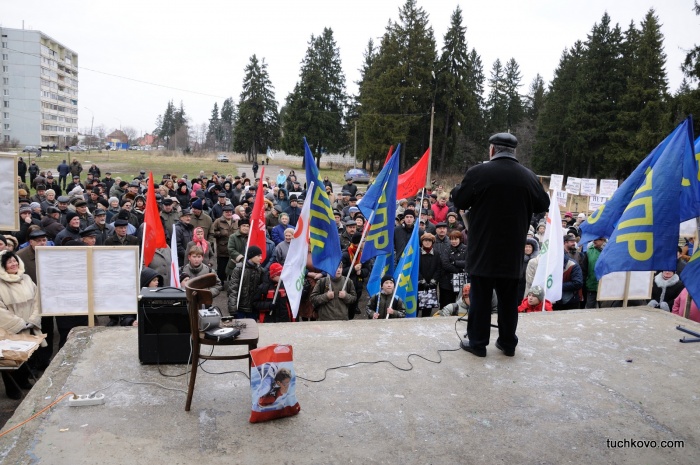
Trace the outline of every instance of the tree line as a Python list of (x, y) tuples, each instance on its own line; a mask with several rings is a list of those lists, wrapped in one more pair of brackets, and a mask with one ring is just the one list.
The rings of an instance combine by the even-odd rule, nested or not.
[[(440, 51), (426, 12), (413, 0), (406, 0), (394, 21), (390, 19), (378, 44), (371, 38), (366, 44), (357, 95), (348, 95), (338, 47), (330, 27), (311, 37), (299, 71), (299, 80), (279, 111), (265, 61), (253, 54), (247, 65), (237, 105), (230, 97), (220, 107), (215, 103), (208, 124), (199, 131), (198, 147), (210, 150), (232, 150), (247, 154), (250, 161), (270, 148), (302, 156), (301, 138), (305, 135), (317, 161), (325, 153), (352, 152), (356, 136), (357, 156), (365, 168), (377, 171), (390, 146), (402, 143), (402, 170), (415, 162), (429, 146), (431, 113), (434, 108), (433, 170), (440, 172), (463, 170), (483, 159), (488, 134), (508, 130), (519, 138), (518, 156), (522, 163), (543, 174), (555, 173), (590, 178), (624, 178), (686, 115), (700, 111), (700, 45), (689, 51), (684, 62), (670, 66), (682, 66), (684, 81), (673, 95), (669, 90), (661, 22), (652, 8), (638, 25), (632, 20), (624, 30), (605, 13), (585, 37), (563, 51), (552, 81), (547, 85), (538, 73), (526, 90), (516, 58), (496, 59), (487, 73), (478, 51), (469, 46), (461, 7), (455, 8)], [(193, 138), (182, 102), (178, 109), (170, 101), (163, 115), (158, 116), (155, 132), (171, 148), (189, 149)], [(700, 14), (700, 5), (694, 0), (694, 14)], [(700, 123), (695, 123), (696, 134), (700, 132)]]

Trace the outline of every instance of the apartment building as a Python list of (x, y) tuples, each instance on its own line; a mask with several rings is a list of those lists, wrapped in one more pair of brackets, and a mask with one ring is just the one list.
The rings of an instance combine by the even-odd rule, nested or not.
[(8, 28), (0, 27), (0, 80), (0, 140), (6, 142), (17, 140), (20, 146), (28, 145), (65, 147), (78, 133), (78, 54), (40, 31)]

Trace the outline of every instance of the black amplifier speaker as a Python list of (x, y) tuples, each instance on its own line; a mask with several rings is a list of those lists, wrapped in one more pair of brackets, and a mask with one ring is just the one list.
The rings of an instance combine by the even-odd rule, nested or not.
[(185, 289), (168, 288), (142, 288), (138, 309), (138, 333), (139, 359), (142, 364), (187, 364), (190, 354), (190, 326)]

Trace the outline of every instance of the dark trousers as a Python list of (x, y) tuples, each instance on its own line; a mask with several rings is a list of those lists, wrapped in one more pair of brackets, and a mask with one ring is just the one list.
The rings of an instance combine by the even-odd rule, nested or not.
[(47, 336), (45, 340), (48, 346), (44, 347), (39, 347), (29, 361), (32, 368), (43, 371), (45, 369), (49, 366), (53, 354), (54, 340), (54, 316), (44, 316), (41, 320), (41, 331)]
[(457, 295), (450, 287), (449, 289), (440, 287), (439, 290), (439, 308), (441, 309), (450, 304), (455, 303)]
[(217, 275), (223, 284), (225, 285), (227, 279), (226, 274), (226, 268), (230, 257), (223, 257), (219, 256), (217, 259)]
[(63, 175), (59, 175), (59, 182), (58, 180), (59, 186), (61, 186), (64, 191), (66, 188), (67, 176)]
[(485, 349), (489, 343), (491, 318), (491, 304), (493, 292), (495, 289), (498, 301), (498, 324), (499, 336), (498, 341), (505, 350), (514, 350), (518, 342), (516, 334), (518, 319), (517, 307), (519, 303), (517, 292), (519, 278), (491, 278), (472, 275), (470, 296), (471, 304), (468, 315), (467, 333), (470, 345), (478, 349)]

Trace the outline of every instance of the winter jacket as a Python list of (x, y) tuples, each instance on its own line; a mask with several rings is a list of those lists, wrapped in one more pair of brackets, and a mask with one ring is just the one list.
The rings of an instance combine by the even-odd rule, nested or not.
[[(673, 304), (672, 313), (684, 317), (685, 313), (685, 309), (688, 296), (688, 292), (687, 289), (683, 289), (679, 296), (675, 299)], [(700, 309), (698, 309), (697, 303), (693, 300), (690, 308), (689, 319), (700, 323)]]
[[(229, 284), (228, 293), (228, 307), (230, 315), (234, 315), (238, 318), (249, 318), (258, 319), (255, 313), (254, 302), (259, 300), (258, 289), (262, 281), (263, 272), (262, 268), (258, 265), (253, 264), (250, 260), (246, 261), (245, 273), (243, 273), (243, 263), (238, 263), (233, 270)], [(241, 287), (241, 276), (243, 276), (243, 284)], [(239, 289), (241, 294), (240, 299), (238, 299)]]
[[(339, 293), (342, 289), (346, 278), (342, 277), (334, 278), (326, 277), (318, 281), (314, 287), (310, 297), (311, 302), (318, 313), (318, 321), (348, 320), (348, 306), (356, 301), (356, 293), (352, 281), (348, 281), (347, 285), (345, 289), (347, 295), (342, 299), (339, 298)], [(329, 290), (333, 290), (334, 296), (330, 300), (326, 294)]]
[[(540, 302), (537, 306), (533, 306), (529, 305), (527, 297), (526, 296), (518, 307), (518, 312), (522, 313), (541, 312), (542, 310), (542, 303)], [(545, 311), (553, 311), (551, 302), (545, 299)]]
[[(38, 288), (29, 276), (25, 274), (24, 265), (20, 258), (19, 263), (19, 270), (17, 274), (9, 274), (0, 266), (0, 327), (13, 334), (23, 333), (27, 334), (40, 333), (41, 322), (41, 315)], [(37, 328), (31, 330), (26, 328), (28, 322)], [(43, 342), (42, 346), (47, 345)]]
[[(203, 263), (199, 267), (195, 268), (189, 263), (181, 267), (179, 271), (180, 276), (179, 276), (181, 283), (184, 278), (193, 278), (210, 273), (214, 273), (217, 272)], [(223, 285), (217, 275), (215, 285), (207, 289), (212, 293), (212, 298), (216, 297), (220, 294), (223, 289)]]
[(237, 224), (233, 219), (229, 223), (223, 216), (214, 221), (212, 228), (212, 235), (216, 244), (216, 251), (217, 257), (229, 257), (228, 246), (228, 242), (231, 235), (238, 229)]
[[(373, 319), (375, 313), (379, 314), (378, 319), (385, 319), (387, 316), (387, 310), (389, 307), (389, 301), (391, 300), (391, 296), (380, 292), (370, 298), (367, 305), (366, 312), (368, 319)], [(403, 301), (399, 297), (394, 297), (391, 307), (394, 311), (393, 313), (388, 315), (391, 318), (404, 318), (406, 314)]]
[(656, 308), (660, 308), (666, 311), (670, 311), (674, 304), (675, 299), (680, 295), (684, 288), (684, 284), (680, 280), (679, 276), (675, 273), (668, 280), (664, 280), (661, 272), (654, 277), (651, 296), (651, 300), (648, 305)]
[(179, 220), (175, 225), (175, 229), (177, 248), (177, 254), (179, 263), (185, 263), (186, 251), (187, 244), (192, 241), (194, 229), (194, 227), (190, 224), (185, 223)]

